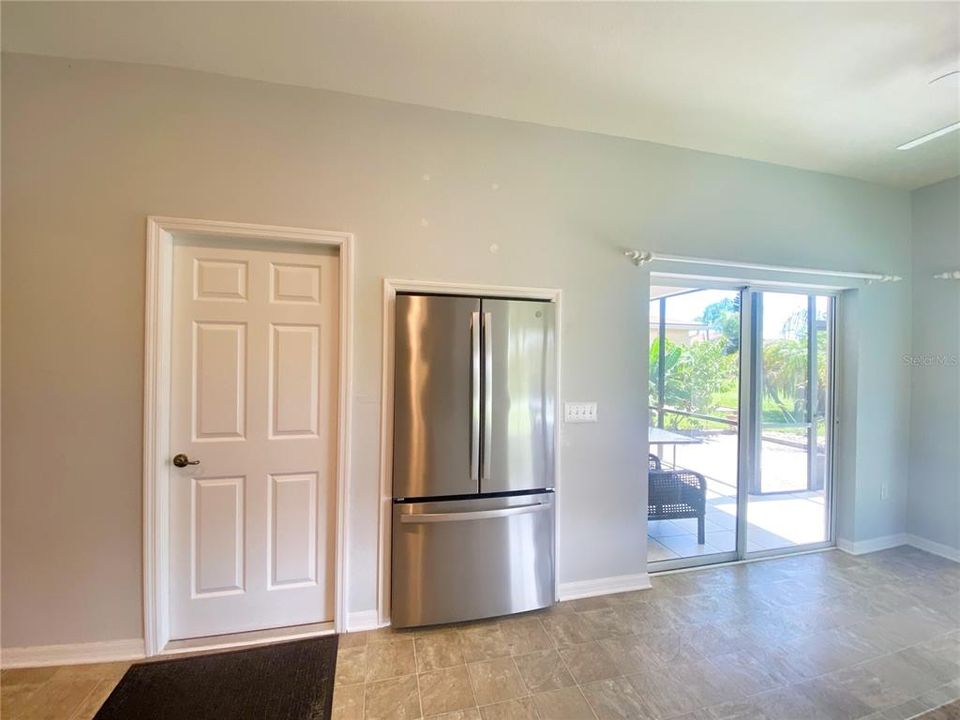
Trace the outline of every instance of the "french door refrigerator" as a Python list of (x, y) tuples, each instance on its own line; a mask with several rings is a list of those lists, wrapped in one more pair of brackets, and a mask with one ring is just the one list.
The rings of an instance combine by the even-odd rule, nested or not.
[(554, 602), (554, 506), (556, 349), (554, 304), (548, 302), (453, 296), (401, 294), (396, 301), (391, 623), (396, 627), (437, 624), (509, 614), (548, 606)]

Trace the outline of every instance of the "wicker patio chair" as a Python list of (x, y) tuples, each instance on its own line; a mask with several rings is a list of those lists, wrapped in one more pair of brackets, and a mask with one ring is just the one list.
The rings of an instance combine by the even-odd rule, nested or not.
[(685, 469), (663, 470), (652, 469), (652, 458), (649, 476), (648, 519), (656, 520), (696, 518), (698, 522), (698, 544), (705, 544), (705, 522), (706, 482), (703, 476), (698, 473)]
[(662, 470), (661, 462), (658, 456), (654, 454), (650, 453), (649, 456), (649, 470)]

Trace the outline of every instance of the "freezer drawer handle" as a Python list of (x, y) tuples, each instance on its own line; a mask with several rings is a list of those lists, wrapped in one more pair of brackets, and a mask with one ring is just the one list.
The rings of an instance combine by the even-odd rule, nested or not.
[(551, 505), (547, 503), (537, 503), (498, 509), (469, 512), (413, 514), (400, 514), (400, 522), (404, 524), (414, 524), (448, 522), (476, 520), (509, 517), (539, 512), (549, 509)]

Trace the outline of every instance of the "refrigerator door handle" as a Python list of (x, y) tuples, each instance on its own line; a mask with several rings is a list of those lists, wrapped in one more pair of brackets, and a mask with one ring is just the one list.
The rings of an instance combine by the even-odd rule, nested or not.
[(481, 343), (480, 312), (471, 312), (471, 426), (470, 430), (471, 442), (471, 457), (470, 464), (471, 480), (479, 481), (480, 430), (481, 396)]
[(467, 512), (427, 513), (419, 514), (400, 514), (400, 523), (405, 524), (416, 524), (450, 522), (501, 518), (546, 511), (552, 507), (550, 503), (535, 503), (531, 504), (495, 509)]
[(491, 439), (492, 431), (493, 402), (492, 381), (493, 372), (492, 335), (491, 327), (492, 321), (492, 313), (486, 312), (483, 317), (484, 372), (483, 445), (482, 480), (490, 480), (490, 469), (492, 462), (492, 443)]

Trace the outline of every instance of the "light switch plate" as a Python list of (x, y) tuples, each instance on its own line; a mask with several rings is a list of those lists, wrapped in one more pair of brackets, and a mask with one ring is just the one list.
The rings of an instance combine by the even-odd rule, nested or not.
[(597, 423), (597, 402), (566, 402), (564, 405), (564, 421), (567, 423)]

